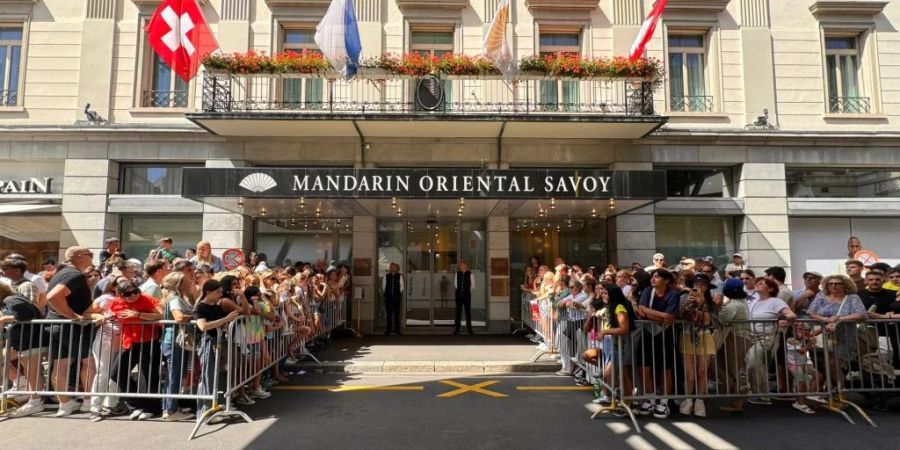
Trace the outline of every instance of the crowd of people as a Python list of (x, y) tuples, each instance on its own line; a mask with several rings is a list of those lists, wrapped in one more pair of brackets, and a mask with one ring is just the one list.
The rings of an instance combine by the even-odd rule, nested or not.
[[(327, 344), (332, 311), (350, 295), (351, 281), (348, 265), (331, 266), (321, 260), (269, 267), (265, 254), (252, 252), (247, 264), (228, 271), (207, 241), (200, 242), (184, 256), (174, 249), (172, 239), (164, 236), (143, 262), (125, 256), (117, 239), (109, 238), (97, 258), (89, 248), (76, 246), (65, 249), (65, 262), (45, 261), (42, 272), (33, 274), (22, 254), (7, 254), (0, 264), (1, 323), (5, 326), (7, 343), (3, 357), (9, 361), (7, 379), (12, 391), (80, 393), (76, 396), (60, 395), (53, 399), (34, 393), (17, 399), (21, 404), (9, 416), (22, 417), (44, 411), (46, 402), (58, 402), (57, 418), (84, 411), (94, 422), (113, 415), (128, 415), (133, 420), (143, 420), (160, 415), (167, 421), (187, 420), (200, 415), (211, 405), (200, 401), (196, 406), (170, 397), (185, 392), (202, 396), (217, 392), (215, 371), (222, 346), (221, 332), (231, 325), (235, 331), (236, 364), (257, 375), (234, 394), (233, 403), (246, 406), (271, 395), (266, 389), (303, 371), (291, 369), (308, 349)], [(286, 358), (273, 361), (273, 353), (281, 342)], [(126, 392), (158, 395), (154, 396), (115, 396)], [(43, 322), (29, 323), (37, 319), (49, 319)]]
[[(524, 305), (530, 310), (538, 350), (555, 354), (562, 366), (557, 375), (574, 377), (576, 385), (595, 385), (595, 402), (608, 406), (612, 402), (607, 387), (616, 386), (621, 397), (643, 400), (630, 405), (637, 414), (665, 418), (670, 415), (670, 396), (682, 399), (678, 407), (681, 414), (705, 417), (707, 413), (704, 397), (714, 388), (718, 394), (734, 394), (734, 399), (718, 408), (726, 412), (742, 412), (745, 402), (767, 405), (774, 400), (791, 400), (794, 409), (813, 415), (806, 394), (836, 389), (850, 370), (861, 370), (861, 359), (875, 359), (881, 376), (893, 386), (896, 369), (900, 369), (900, 327), (886, 320), (867, 328), (857, 325), (870, 319), (900, 319), (900, 267), (878, 262), (867, 266), (857, 259), (847, 259), (840, 273), (825, 275), (811, 271), (803, 274), (804, 286), (793, 290), (785, 286), (786, 274), (784, 267), (769, 267), (759, 274), (748, 268), (738, 253), (722, 272), (713, 264), (713, 257), (695, 258), (682, 257), (677, 265), (667, 266), (664, 255), (657, 253), (648, 267), (636, 262), (624, 269), (611, 264), (604, 269), (567, 263), (556, 257), (551, 268), (534, 255), (525, 270), (525, 281), (521, 287)], [(868, 344), (860, 344), (858, 336), (871, 334)], [(830, 386), (826, 386), (826, 365), (830, 374)]]

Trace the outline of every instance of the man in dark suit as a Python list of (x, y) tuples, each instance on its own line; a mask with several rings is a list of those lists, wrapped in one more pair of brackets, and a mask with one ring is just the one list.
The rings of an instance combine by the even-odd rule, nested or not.
[(474, 334), (471, 323), (471, 308), (472, 292), (474, 288), (474, 279), (473, 275), (469, 270), (468, 264), (464, 261), (461, 261), (458, 266), (458, 270), (456, 274), (454, 283), (455, 289), (455, 328), (453, 334), (456, 335), (460, 334), (461, 314), (464, 307), (465, 310), (467, 330), (469, 334)]
[(401, 334), (400, 319), (400, 312), (402, 296), (404, 289), (404, 282), (402, 274), (399, 273), (399, 266), (394, 263), (389, 263), (388, 268), (388, 272), (384, 277), (382, 283), (382, 289), (384, 293), (386, 316), (386, 323), (385, 336), (393, 332), (399, 335)]

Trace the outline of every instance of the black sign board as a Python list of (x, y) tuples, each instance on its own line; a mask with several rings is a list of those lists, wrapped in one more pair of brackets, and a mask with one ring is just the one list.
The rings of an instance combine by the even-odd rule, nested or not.
[(393, 198), (451, 199), (457, 198), (512, 199), (556, 198), (561, 199), (660, 199), (666, 197), (666, 178), (663, 170), (639, 171), (590, 170), (578, 169), (527, 169), (493, 170), (465, 168), (390, 168), (368, 169), (335, 168), (184, 168), (182, 195), (190, 198), (209, 197), (286, 198)]

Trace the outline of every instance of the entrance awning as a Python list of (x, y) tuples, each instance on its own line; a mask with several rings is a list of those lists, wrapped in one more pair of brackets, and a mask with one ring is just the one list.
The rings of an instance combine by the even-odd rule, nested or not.
[(0, 198), (0, 215), (15, 214), (32, 214), (37, 213), (46, 214), (61, 213), (61, 206), (62, 196), (58, 194), (37, 195), (27, 194), (22, 194), (18, 195), (6, 195)]
[(627, 171), (564, 169), (529, 169), (495, 170), (463, 168), (450, 169), (415, 168), (409, 169), (281, 168), (184, 168), (182, 196), (219, 208), (259, 218), (345, 218), (361, 215), (380, 217), (442, 218), (474, 218), (501, 215), (513, 218), (542, 218), (611, 217), (665, 199), (665, 171)]

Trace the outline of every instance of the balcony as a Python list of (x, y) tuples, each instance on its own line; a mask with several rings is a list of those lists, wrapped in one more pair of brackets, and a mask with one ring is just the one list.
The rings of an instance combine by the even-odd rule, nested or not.
[(142, 101), (142, 107), (153, 108), (183, 108), (188, 106), (189, 100), (189, 90), (147, 90), (143, 92)]
[(713, 96), (672, 96), (670, 99), (670, 109), (674, 112), (709, 112), (713, 111), (714, 105), (714, 101)]
[(564, 138), (640, 138), (665, 123), (667, 118), (655, 115), (653, 107), (653, 83), (641, 78), (572, 78), (524, 75), (509, 83), (497, 75), (446, 75), (442, 77), (391, 74), (377, 69), (362, 69), (355, 79), (346, 81), (331, 73), (236, 74), (208, 72), (204, 75), (202, 112), (188, 114), (188, 118), (213, 133), (229, 136), (485, 137)]
[(829, 113), (834, 114), (869, 114), (871, 111), (871, 103), (869, 97), (843, 97), (831, 96), (829, 99)]

